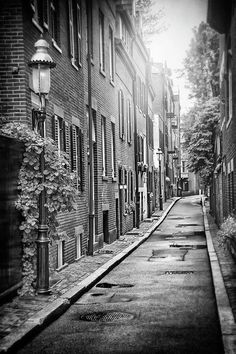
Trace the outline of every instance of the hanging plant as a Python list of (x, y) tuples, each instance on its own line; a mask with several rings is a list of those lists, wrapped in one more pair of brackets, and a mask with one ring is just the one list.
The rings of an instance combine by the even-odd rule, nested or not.
[[(32, 130), (25, 124), (13, 122), (4, 124), (1, 129), (1, 134), (14, 138), (24, 143), (25, 147), (22, 164), (19, 172), (18, 183), (19, 194), (15, 204), (17, 209), (22, 213), (23, 220), (19, 228), (22, 232), (22, 240), (23, 248), (22, 265), (23, 285), (19, 292), (20, 295), (33, 295), (35, 292), (34, 284), (36, 279), (36, 241), (38, 233), (38, 225), (39, 211), (38, 206), (40, 193), (45, 188), (47, 198), (45, 206), (47, 213), (48, 236), (50, 241), (60, 239), (58, 228), (57, 213), (65, 211), (71, 211), (76, 209), (75, 197), (78, 191), (74, 188), (74, 180), (75, 176), (69, 170), (69, 166), (68, 155), (62, 152), (59, 153), (57, 147), (52, 139), (48, 138), (42, 138), (37, 132)], [(42, 174), (40, 171), (39, 158), (44, 147), (45, 158), (44, 181), (42, 184)]]

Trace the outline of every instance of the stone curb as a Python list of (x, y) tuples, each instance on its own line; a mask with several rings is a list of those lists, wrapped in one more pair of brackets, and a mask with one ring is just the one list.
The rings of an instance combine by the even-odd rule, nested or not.
[(41, 327), (55, 318), (63, 314), (70, 306), (74, 302), (104, 276), (144, 242), (148, 238), (149, 238), (156, 228), (160, 225), (174, 205), (181, 197), (178, 197), (171, 203), (152, 227), (141, 237), (135, 242), (122, 251), (100, 267), (85, 279), (48, 305), (42, 310), (32, 317), (27, 320), (20, 328), (3, 338), (0, 347), (0, 353), (5, 353), (9, 351), (24, 339), (34, 332), (38, 331)]
[(204, 197), (202, 197), (202, 206), (204, 222), (204, 226), (207, 244), (213, 281), (215, 293), (218, 314), (221, 330), (222, 340), (225, 354), (232, 354), (236, 353), (236, 325), (234, 319), (233, 313), (231, 308), (226, 290), (217, 255), (215, 251), (213, 243), (209, 225), (206, 213), (206, 209), (204, 203)]

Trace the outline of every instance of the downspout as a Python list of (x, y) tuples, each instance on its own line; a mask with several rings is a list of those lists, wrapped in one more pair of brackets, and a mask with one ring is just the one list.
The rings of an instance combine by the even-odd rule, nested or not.
[(135, 192), (136, 212), (136, 228), (139, 228), (140, 222), (140, 206), (139, 187), (139, 182), (138, 173), (139, 175), (138, 166), (138, 155), (137, 136), (137, 123), (136, 104), (137, 103), (136, 90), (137, 85), (136, 74), (133, 80), (133, 93), (134, 113), (134, 143), (135, 163)]
[(87, 30), (88, 40), (87, 45), (88, 51), (87, 55), (88, 71), (88, 103), (89, 125), (89, 229), (88, 250), (88, 254), (93, 256), (94, 246), (93, 238), (94, 232), (94, 169), (93, 146), (93, 127), (92, 104), (92, 98), (91, 75), (91, 40), (92, 36), (91, 29), (91, 21), (92, 11), (91, 0), (87, 0), (87, 22), (88, 26)]

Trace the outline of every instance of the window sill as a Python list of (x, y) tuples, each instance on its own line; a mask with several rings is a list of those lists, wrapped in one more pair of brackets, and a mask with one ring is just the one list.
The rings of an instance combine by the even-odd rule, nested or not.
[[(94, 65), (94, 60), (91, 56), (90, 61), (90, 62), (94, 67), (95, 63)], [(87, 56), (87, 62), (88, 60), (88, 54)]]
[(108, 181), (108, 176), (102, 176), (102, 180), (104, 181)]
[(105, 79), (106, 75), (106, 74), (104, 70), (102, 69), (100, 69), (100, 73)]
[(55, 270), (58, 272), (59, 272), (68, 266), (68, 263), (66, 263), (64, 264), (60, 267)]
[(55, 49), (61, 54), (62, 54), (62, 51), (60, 47), (59, 47), (54, 39), (52, 39), (52, 44)]
[(82, 65), (80, 62), (79, 65), (76, 65), (74, 62), (73, 57), (71, 60), (72, 67), (73, 66), (78, 72), (80, 67), (81, 69)]
[(227, 122), (226, 124), (226, 128), (227, 130), (232, 120), (232, 115)]
[(71, 63), (74, 68), (78, 71), (79, 70), (78, 66), (74, 63), (73, 59), (71, 59)]
[(32, 18), (32, 22), (36, 28), (41, 32), (39, 33), (43, 33), (44, 32), (43, 29), (39, 24), (34, 18)]

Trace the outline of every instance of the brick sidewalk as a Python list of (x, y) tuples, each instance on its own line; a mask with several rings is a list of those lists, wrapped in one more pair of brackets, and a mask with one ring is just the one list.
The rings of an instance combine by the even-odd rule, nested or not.
[(206, 207), (207, 215), (208, 220), (211, 234), (213, 243), (217, 256), (223, 278), (224, 283), (229, 300), (232, 311), (233, 313), (235, 323), (236, 321), (236, 264), (233, 259), (228, 249), (223, 247), (219, 245), (217, 234), (218, 228), (214, 221), (213, 217), (209, 213), (209, 203), (206, 203)]
[[(77, 262), (70, 265), (58, 272), (51, 280), (51, 295), (40, 295), (33, 297), (16, 297), (11, 301), (0, 306), (0, 352), (6, 352), (16, 341), (21, 339), (21, 335), (23, 335), (22, 327), (29, 327), (28, 331), (30, 332), (29, 322), (33, 319), (39, 317), (38, 314), (51, 306), (61, 299), (65, 293), (68, 293), (71, 289), (75, 289), (80, 284), (87, 281), (86, 279), (104, 265), (108, 264), (107, 262), (111, 261), (139, 240), (140, 240), (157, 225), (160, 218), (167, 210), (175, 200), (180, 198), (172, 198), (163, 204), (163, 211), (159, 211), (153, 214), (152, 218), (144, 220), (140, 225), (140, 229), (134, 229), (118, 239), (110, 245), (106, 245), (92, 256), (86, 256), (82, 258)], [(67, 303), (64, 301), (63, 306)], [(68, 301), (66, 306), (69, 307)], [(32, 324), (32, 329), (35, 327)]]

